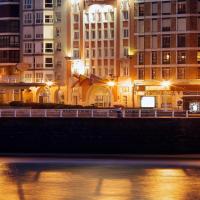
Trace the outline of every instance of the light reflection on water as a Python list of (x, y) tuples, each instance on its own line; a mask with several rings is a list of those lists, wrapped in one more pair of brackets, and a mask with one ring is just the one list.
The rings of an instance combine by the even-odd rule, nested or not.
[[(11, 160), (0, 159), (0, 200), (200, 200), (200, 167), (199, 162), (195, 161), (190, 162), (166, 161), (136, 161), (128, 162), (124, 161), (116, 162), (108, 162), (103, 160), (96, 162), (95, 160), (89, 161), (81, 160), (77, 162), (77, 160), (73, 161), (62, 159), (46, 159), (42, 161), (35, 159), (24, 159), (20, 160), (16, 159)], [(167, 165), (166, 163), (171, 163)]]

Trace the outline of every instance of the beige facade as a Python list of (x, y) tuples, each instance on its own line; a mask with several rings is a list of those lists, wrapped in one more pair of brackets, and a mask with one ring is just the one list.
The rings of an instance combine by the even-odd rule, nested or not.
[[(98, 1), (89, 1), (78, 0), (68, 2), (68, 10), (69, 14), (67, 20), (70, 24), (66, 27), (71, 30), (67, 36), (68, 44), (67, 42), (68, 58), (67, 63), (69, 83), (69, 94), (68, 102), (71, 104), (79, 104), (88, 105), (93, 104), (103, 106), (119, 104), (128, 107), (141, 107), (144, 97), (153, 97), (155, 102), (155, 107), (159, 108), (176, 109), (183, 106), (183, 99), (191, 98), (189, 92), (192, 91), (194, 96), (198, 96), (200, 72), (200, 53), (199, 49), (200, 43), (200, 36), (199, 32), (200, 22), (200, 1), (140, 1), (120, 0), (110, 1), (106, 0)], [(84, 78), (80, 80), (80, 73)], [(164, 85), (167, 81), (168, 85)], [(108, 83), (113, 82), (111, 85)]]

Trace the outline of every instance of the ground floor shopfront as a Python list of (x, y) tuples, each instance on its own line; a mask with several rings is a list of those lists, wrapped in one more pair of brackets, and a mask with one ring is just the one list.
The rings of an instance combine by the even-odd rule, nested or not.
[(73, 87), (69, 88), (69, 100), (68, 104), (88, 106), (94, 105), (98, 107), (112, 107), (116, 105), (120, 105), (125, 107), (136, 108), (153, 108), (169, 110), (176, 109), (193, 109), (192, 106), (193, 105), (197, 106), (200, 111), (200, 85), (196, 84), (189, 84), (187, 85), (178, 83), (170, 83), (170, 85), (164, 85), (160, 82), (153, 83), (151, 82), (142, 82), (127, 80), (119, 80), (111, 85), (109, 81), (107, 82), (93, 81), (92, 83), (90, 79), (86, 79), (73, 85)]
[(0, 104), (5, 104), (9, 103), (13, 101), (21, 101), (27, 103), (35, 102), (40, 103), (57, 103), (64, 104), (66, 100), (65, 101), (66, 93), (66, 87), (62, 86), (49, 86), (45, 84), (41, 83), (11, 83), (13, 84), (7, 83), (2, 83), (4, 84), (0, 84)]

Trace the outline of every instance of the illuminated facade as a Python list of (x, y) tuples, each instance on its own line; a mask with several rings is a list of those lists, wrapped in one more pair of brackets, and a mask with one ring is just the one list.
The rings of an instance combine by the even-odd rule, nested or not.
[[(25, 95), (25, 101), (31, 101), (42, 102), (46, 103), (49, 102), (64, 103), (64, 92), (62, 87), (65, 85), (65, 62), (63, 48), (65, 45), (65, 21), (65, 12), (62, 12), (64, 5), (61, 0), (54, 1), (52, 0), (22, 0), (22, 47), (22, 57), (23, 63), (28, 64), (28, 68), (24, 71), (23, 75), (24, 77), (23, 81), (27, 83), (43, 83), (47, 85), (42, 88), (34, 88), (24, 92), (27, 94)], [(52, 83), (50, 88), (48, 83)], [(54, 84), (57, 87), (53, 87)]]
[(133, 1), (123, 0), (91, 1), (75, 0), (73, 1), (68, 1), (67, 12), (70, 13), (67, 17), (68, 24), (67, 29), (71, 30), (67, 36), (67, 53), (68, 59), (67, 64), (67, 68), (72, 68), (71, 73), (68, 73), (69, 81), (69, 103), (71, 104), (94, 105), (102, 107), (108, 107), (117, 104), (123, 104), (127, 106), (133, 106), (133, 101), (132, 84), (130, 64), (131, 64), (131, 59), (134, 53), (134, 46), (130, 36), (132, 28), (130, 27), (131, 19), (133, 20), (134, 12), (131, 12), (131, 7), (134, 8)]
[[(191, 1), (187, 0), (176, 1), (164, 0), (135, 1), (129, 0), (35, 0), (21, 0), (21, 59), (22, 65), (20, 73), (23, 77), (22, 82), (36, 84), (42, 84), (42, 87), (33, 87), (23, 90), (24, 101), (49, 102), (83, 105), (95, 105), (101, 107), (108, 107), (116, 105), (122, 105), (126, 107), (145, 107), (149, 104), (153, 107), (166, 109), (189, 108), (189, 106), (200, 107), (199, 83), (200, 75), (200, 0)], [(14, 50), (20, 49), (16, 46)]]
[(68, 2), (67, 9), (68, 14), (67, 19), (68, 23), (67, 28), (69, 31), (67, 37), (67, 68), (71, 71), (68, 74), (68, 101), (70, 104), (95, 105), (104, 107), (111, 106), (116, 104), (128, 107), (140, 107), (148, 103), (155, 107), (168, 109), (186, 107), (188, 108), (188, 103), (193, 102), (200, 101), (199, 90), (200, 58), (200, 36), (199, 32), (200, 22), (200, 1), (150, 1), (110, 0), (92, 1), (75, 0)]
[[(184, 0), (182, 1), (135, 1), (135, 15), (133, 24), (134, 28), (134, 42), (137, 53), (134, 59), (134, 63), (135, 74), (134, 78), (135, 86), (135, 98), (136, 106), (139, 107), (140, 99), (144, 96), (155, 96), (156, 107), (161, 108), (177, 108), (183, 104), (188, 110), (188, 102), (195, 102), (200, 100), (199, 92), (200, 74), (200, 61), (199, 57), (200, 53), (200, 1), (190, 1)], [(166, 81), (170, 81), (167, 87), (162, 85), (162, 81)]]

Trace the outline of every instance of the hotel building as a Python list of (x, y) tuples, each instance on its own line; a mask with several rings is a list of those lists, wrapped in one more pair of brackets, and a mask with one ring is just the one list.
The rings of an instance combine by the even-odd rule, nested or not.
[(68, 102), (71, 104), (94, 105), (107, 107), (117, 104), (123, 105), (126, 107), (145, 107), (150, 106), (158, 108), (175, 109), (182, 107), (189, 109), (189, 106), (200, 106), (199, 86), (200, 70), (200, 51), (199, 47), (200, 43), (200, 1), (196, 0), (192, 1), (185, 0), (177, 1), (171, 1), (167, 0), (159, 1), (144, 0), (140, 1), (120, 0), (103, 0), (99, 1), (95, 0), (74, 0), (68, 1), (67, 10), (67, 28), (69, 31), (67, 37), (67, 46), (68, 54), (67, 69), (72, 73), (68, 73), (68, 85), (72, 85), (68, 88)]

